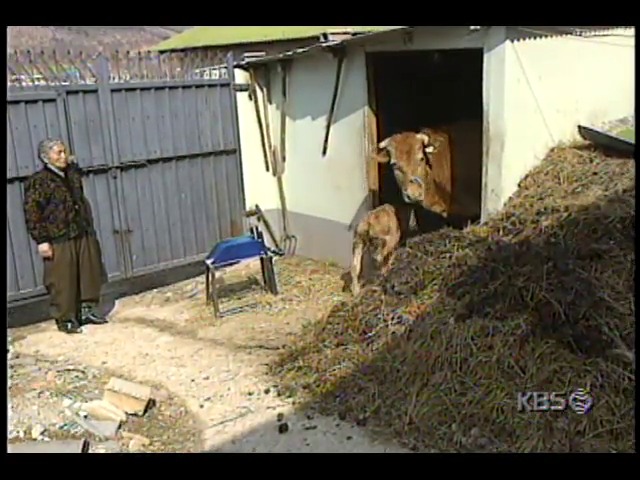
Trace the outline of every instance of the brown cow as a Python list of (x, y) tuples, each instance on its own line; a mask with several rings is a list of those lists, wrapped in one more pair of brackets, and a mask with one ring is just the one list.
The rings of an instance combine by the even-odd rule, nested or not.
[(395, 179), (402, 193), (403, 199), (406, 203), (419, 205), (445, 217), (448, 215), (447, 194), (444, 187), (438, 184), (433, 177), (433, 166), (431, 156), (446, 138), (434, 130), (424, 129), (419, 132), (405, 132), (394, 135), (382, 141), (378, 146), (377, 159), (378, 163), (389, 163), (393, 169)]
[(390, 204), (384, 204), (370, 211), (366, 215), (358, 224), (355, 231), (353, 246), (353, 255), (351, 269), (352, 294), (357, 295), (360, 291), (360, 285), (359, 278), (361, 271), (364, 250), (369, 247), (373, 247), (373, 257), (383, 274), (387, 272), (392, 258), (402, 238), (401, 212)]

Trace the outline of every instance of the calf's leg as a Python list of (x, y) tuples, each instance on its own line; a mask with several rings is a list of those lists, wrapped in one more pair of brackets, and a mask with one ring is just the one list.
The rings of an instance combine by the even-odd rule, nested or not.
[(396, 230), (389, 236), (384, 239), (384, 245), (378, 254), (379, 256), (378, 262), (379, 262), (381, 272), (383, 275), (387, 273), (391, 265), (391, 262), (398, 247), (401, 239), (401, 230)]
[(359, 294), (360, 290), (360, 286), (359, 279), (361, 271), (363, 255), (364, 251), (364, 243), (361, 237), (357, 235), (354, 240), (353, 253), (351, 268), (351, 283), (352, 281), (351, 289), (354, 296)]

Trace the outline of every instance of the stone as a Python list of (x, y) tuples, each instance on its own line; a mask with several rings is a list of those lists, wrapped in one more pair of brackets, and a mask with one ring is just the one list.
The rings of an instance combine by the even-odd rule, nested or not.
[(134, 439), (145, 445), (149, 445), (151, 442), (151, 440), (141, 435), (130, 432), (124, 431), (121, 434), (123, 438), (131, 440)]
[(85, 439), (81, 440), (68, 440), (41, 442), (27, 442), (8, 445), (8, 453), (87, 453), (89, 448), (89, 441)]
[(126, 413), (141, 416), (145, 413), (148, 405), (152, 397), (152, 389), (151, 387), (114, 377), (112, 377), (105, 388), (103, 400), (115, 406)]
[(93, 444), (90, 453), (121, 453), (121, 447), (117, 441), (110, 440), (105, 442), (97, 443)]
[(129, 440), (128, 447), (130, 451), (134, 452), (143, 450), (147, 446), (151, 444), (151, 441), (147, 438), (141, 435), (136, 434), (128, 432), (122, 432), (122, 438)]
[(151, 398), (157, 401), (165, 401), (169, 399), (170, 395), (168, 391), (167, 390), (159, 389), (153, 389), (152, 391)]
[(31, 437), (35, 440), (39, 439), (39, 438), (45, 433), (46, 429), (43, 425), (39, 424), (37, 424), (32, 427), (31, 433)]
[(127, 418), (126, 413), (108, 402), (101, 400), (95, 400), (90, 402), (82, 404), (81, 409), (94, 419), (99, 420), (106, 420), (126, 422)]
[(477, 446), (482, 449), (487, 449), (491, 447), (493, 443), (489, 438), (483, 437), (476, 440), (476, 442)]
[(31, 357), (20, 357), (16, 356), (16, 357), (11, 359), (10, 361), (10, 365), (13, 366), (32, 366), (36, 365), (36, 361), (35, 358)]

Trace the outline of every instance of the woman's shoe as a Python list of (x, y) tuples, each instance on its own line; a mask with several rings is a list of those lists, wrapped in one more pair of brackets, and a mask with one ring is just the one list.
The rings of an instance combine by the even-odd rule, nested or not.
[(56, 324), (59, 331), (69, 334), (82, 333), (81, 325), (79, 324), (77, 320), (73, 319), (66, 320), (56, 320)]
[(81, 317), (80, 321), (81, 325), (85, 325), (89, 324), (100, 325), (108, 323), (108, 320), (97, 313), (95, 307), (91, 304), (86, 303), (81, 305)]

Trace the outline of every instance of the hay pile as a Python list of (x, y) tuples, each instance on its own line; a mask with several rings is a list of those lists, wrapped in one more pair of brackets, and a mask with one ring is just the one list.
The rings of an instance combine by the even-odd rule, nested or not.
[[(272, 370), (292, 396), (312, 403), (322, 411), (381, 428), (415, 451), (617, 452), (634, 450), (635, 334), (634, 293), (635, 161), (607, 157), (587, 146), (554, 148), (542, 164), (522, 181), (519, 190), (501, 214), (486, 224), (459, 231), (448, 229), (413, 239), (398, 254), (390, 273), (354, 300), (336, 305), (325, 319), (307, 328), (297, 343), (278, 359)], [(531, 413), (517, 409), (519, 392), (565, 392), (567, 397), (578, 388), (587, 389), (594, 400), (590, 413), (581, 415), (572, 410)]]

